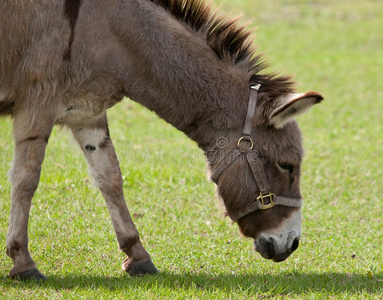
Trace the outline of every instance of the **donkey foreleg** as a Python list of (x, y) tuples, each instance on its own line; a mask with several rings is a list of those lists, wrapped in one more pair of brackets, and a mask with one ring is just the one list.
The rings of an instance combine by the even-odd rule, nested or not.
[(123, 183), (120, 169), (116, 154), (111, 140), (109, 134), (106, 116), (105, 115), (91, 125), (79, 128), (72, 128), (72, 131), (82, 150), (87, 160), (90, 174), (95, 178), (95, 182), (101, 191), (105, 199), (111, 218), (120, 250), (128, 256), (121, 267), (131, 275), (137, 275), (150, 274), (158, 272), (151, 261), (151, 257), (141, 244), (138, 232), (132, 220), (124, 198), (122, 185)]
[(31, 279), (45, 279), (45, 276), (38, 271), (35, 263), (28, 250), (28, 227), (29, 213), (31, 205), (31, 200), (39, 183), (41, 167), (44, 158), (46, 146), (54, 123), (53, 118), (49, 118), (47, 113), (44, 118), (33, 118), (33, 114), (25, 110), (19, 110), (14, 117), (15, 152), (11, 177), (12, 188), (11, 193), (11, 199), (12, 203), (6, 245), (7, 243), (7, 255), (12, 258), (14, 265), (9, 274), (10, 278)]

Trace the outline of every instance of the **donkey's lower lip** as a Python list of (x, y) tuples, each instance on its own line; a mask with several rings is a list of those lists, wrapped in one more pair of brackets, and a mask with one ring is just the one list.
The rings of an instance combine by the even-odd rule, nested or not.
[(280, 254), (276, 255), (275, 253), (263, 252), (259, 251), (256, 249), (255, 249), (262, 257), (262, 258), (266, 259), (271, 260), (276, 263), (281, 262), (287, 259), (291, 254), (291, 252), (287, 252)]
[(291, 252), (287, 252), (285, 253), (284, 253), (280, 255), (273, 257), (272, 260), (277, 263), (280, 262), (281, 262), (287, 259), (291, 254)]
[(265, 259), (269, 259), (269, 260), (273, 259), (274, 253), (273, 251), (268, 251), (261, 246), (257, 246), (257, 245), (254, 241), (254, 247), (256, 252), (257, 252)]
[(281, 262), (285, 260), (291, 255), (293, 251), (288, 251), (280, 253), (276, 253), (276, 252), (272, 244), (266, 244), (258, 243), (254, 242), (254, 247), (256, 252), (257, 252), (265, 259), (271, 260), (274, 262)]

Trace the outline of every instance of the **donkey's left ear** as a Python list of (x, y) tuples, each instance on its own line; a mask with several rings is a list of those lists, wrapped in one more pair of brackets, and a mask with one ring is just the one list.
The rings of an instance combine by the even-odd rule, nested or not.
[(275, 110), (271, 112), (269, 119), (270, 124), (277, 128), (281, 128), (287, 123), (293, 120), (296, 116), (305, 112), (314, 105), (320, 103), (323, 99), (322, 95), (316, 92), (310, 92), (304, 93), (293, 93), (281, 96), (276, 99), (276, 103), (278, 103), (278, 106)]

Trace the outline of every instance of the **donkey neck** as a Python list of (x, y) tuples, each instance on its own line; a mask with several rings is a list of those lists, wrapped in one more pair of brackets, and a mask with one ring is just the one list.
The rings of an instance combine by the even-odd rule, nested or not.
[(128, 54), (129, 66), (124, 83), (126, 92), (129, 97), (154, 111), (161, 117), (194, 140), (204, 150), (226, 133), (238, 130), (243, 124), (247, 102), (249, 75), (233, 63), (219, 58), (210, 47), (202, 34), (194, 31), (185, 24), (175, 18), (162, 8), (147, 0), (129, 1), (129, 5), (121, 11), (121, 15), (129, 19), (129, 24), (113, 28), (122, 39)]

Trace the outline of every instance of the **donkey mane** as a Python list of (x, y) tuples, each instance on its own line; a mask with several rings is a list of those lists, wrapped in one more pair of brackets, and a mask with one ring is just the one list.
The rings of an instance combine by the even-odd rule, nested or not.
[(232, 18), (226, 15), (220, 15), (217, 11), (213, 11), (211, 3), (208, 3), (203, 0), (150, 0), (159, 6), (165, 9), (172, 15), (195, 31), (204, 35), (209, 45), (219, 58), (233, 64), (242, 66), (251, 76), (250, 83), (252, 84), (258, 82), (262, 83), (262, 92), (268, 92), (271, 97), (275, 97), (284, 94), (290, 93), (294, 91), (293, 85), (296, 84), (292, 81), (290, 76), (280, 76), (276, 73), (267, 73), (261, 74), (259, 73), (268, 67), (261, 54), (256, 54), (255, 48), (252, 45), (252, 41), (251, 37), (253, 32), (244, 25), (238, 24), (239, 18)]

